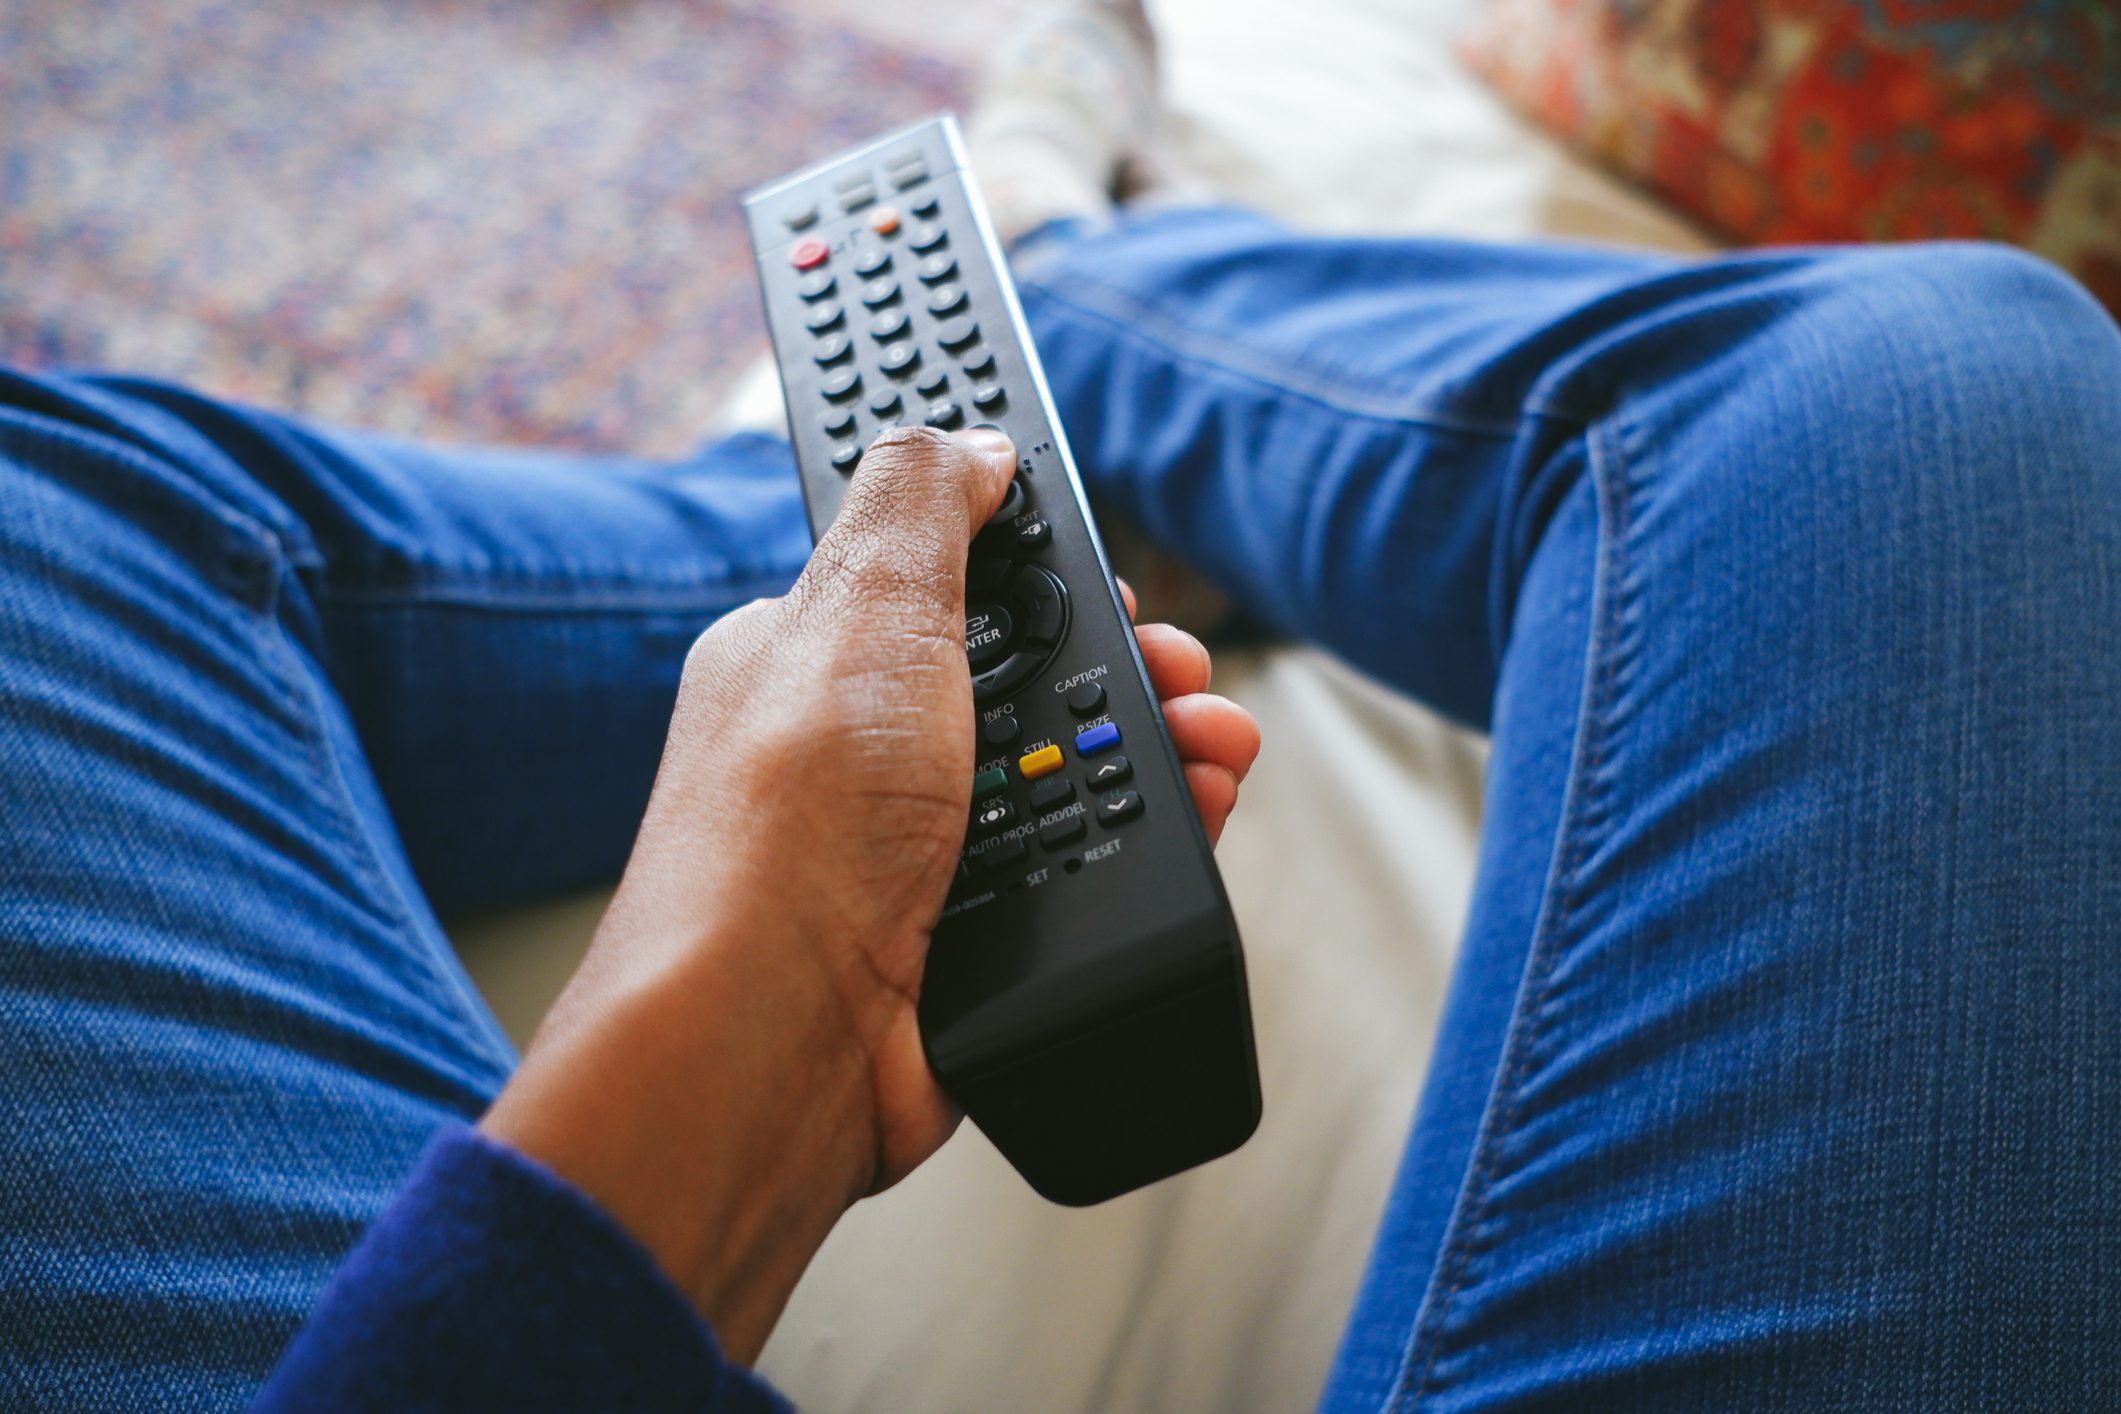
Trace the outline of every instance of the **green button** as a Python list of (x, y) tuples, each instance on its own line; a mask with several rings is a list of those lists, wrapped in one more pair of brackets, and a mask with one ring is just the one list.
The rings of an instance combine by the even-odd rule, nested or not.
[(973, 782), (973, 794), (975, 798), (986, 796), (1004, 788), (1007, 782), (1007, 774), (1004, 768), (996, 767), (977, 773)]

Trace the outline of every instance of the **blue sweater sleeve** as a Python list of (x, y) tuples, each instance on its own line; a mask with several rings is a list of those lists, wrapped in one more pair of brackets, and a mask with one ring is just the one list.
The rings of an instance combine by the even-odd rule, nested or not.
[(725, 1359), (710, 1329), (642, 1247), (588, 1197), (536, 1163), (467, 1129), (455, 1129), (435, 1140), (395, 1202), (371, 1227), (332, 1280), (258, 1398), (258, 1410), (552, 1409), (782, 1411), (791, 1407), (759, 1377)]

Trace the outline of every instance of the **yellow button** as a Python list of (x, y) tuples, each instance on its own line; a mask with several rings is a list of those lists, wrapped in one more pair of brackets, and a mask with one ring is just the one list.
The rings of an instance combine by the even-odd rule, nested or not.
[(1048, 745), (1019, 758), (1019, 768), (1025, 779), (1036, 779), (1059, 770), (1064, 762), (1059, 745)]
[(900, 218), (896, 209), (887, 205), (876, 209), (869, 218), (869, 223), (874, 231), (881, 235), (890, 235), (896, 232), (900, 224)]

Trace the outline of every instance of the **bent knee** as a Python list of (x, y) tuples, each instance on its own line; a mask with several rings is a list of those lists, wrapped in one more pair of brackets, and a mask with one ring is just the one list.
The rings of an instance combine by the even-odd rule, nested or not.
[(1888, 525), (1899, 536), (1963, 546), (1969, 532), (1994, 536), (1997, 550), (2065, 521), (2109, 527), (2121, 538), (2121, 332), (2085, 291), (2058, 268), (2022, 252), (1988, 243), (1936, 243), (1823, 252), (1780, 267), (1762, 283), (1750, 318), (1757, 341), (1730, 350), (1718, 400), (1724, 442), (1738, 453), (1724, 466), (1699, 472), (1693, 491), (1755, 509), (1766, 495), (1782, 506), (1814, 508), (1806, 529), (1819, 546), (1846, 535), (1853, 550)]
[[(2059, 616), (2121, 614), (2121, 332), (2079, 286), (2046, 262), (1996, 245), (1937, 244), (1767, 255), (1737, 262), (1737, 281), (1715, 286), (1685, 333), (1697, 360), (1633, 400), (1618, 449), (1643, 464), (1628, 474), (1633, 516), (1659, 539), (1647, 553), (1687, 581), (1694, 602), (1728, 610), (1773, 592), (1837, 642), (1966, 662), (1993, 662), (2003, 639), (2054, 643)], [(2072, 638), (2071, 653), (2120, 653)], [(1784, 622), (1793, 651), (1804, 632)]]
[(1797, 336), (1837, 344), (1835, 397), (1896, 423), (1920, 418), (1948, 422), (1967, 435), (2024, 444), (2077, 434), (2088, 421), (2107, 422), (2121, 387), (2121, 330), (2073, 279), (2046, 261), (2009, 247), (1987, 243), (1941, 242), (1842, 251), (1819, 259), (1806, 280)]
[(1758, 257), (1706, 291), (1682, 331), (1693, 361), (1672, 360), (1593, 433), (1614, 545), (1613, 641), (1627, 650), (1643, 701), (1662, 691), (1714, 722), (1742, 722), (1764, 742), (1778, 729), (1860, 742), (1914, 741), (1967, 776), (1990, 767), (1990, 750), (2093, 760), (2088, 723), (2105, 722), (2121, 671), (2121, 455), (2121, 333), (2080, 288), (2045, 263), (1991, 246), (1942, 245)]

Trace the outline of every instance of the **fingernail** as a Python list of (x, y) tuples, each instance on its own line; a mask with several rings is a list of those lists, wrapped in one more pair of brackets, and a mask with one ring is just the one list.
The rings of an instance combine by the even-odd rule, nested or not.
[(1013, 454), (1013, 442), (1001, 428), (992, 424), (979, 424), (957, 433), (958, 438), (978, 450), (990, 454)]

